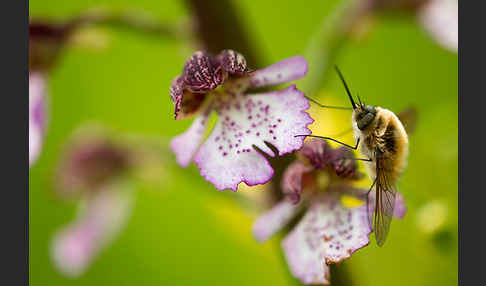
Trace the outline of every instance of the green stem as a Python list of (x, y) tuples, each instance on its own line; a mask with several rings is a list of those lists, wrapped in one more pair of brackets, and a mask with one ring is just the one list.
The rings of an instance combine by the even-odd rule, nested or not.
[(350, 33), (356, 22), (360, 20), (369, 10), (364, 1), (348, 0), (344, 0), (338, 4), (338, 7), (333, 11), (331, 15), (325, 18), (314, 34), (304, 52), (304, 56), (309, 64), (309, 70), (307, 75), (299, 81), (298, 86), (303, 91), (309, 96), (311, 96), (327, 83), (328, 78), (333, 65), (342, 48), (349, 39)]

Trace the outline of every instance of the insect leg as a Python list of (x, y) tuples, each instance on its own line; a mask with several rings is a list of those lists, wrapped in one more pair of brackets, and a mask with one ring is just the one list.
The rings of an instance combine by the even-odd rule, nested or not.
[[(366, 203), (367, 209), (368, 219), (367, 219), (370, 230), (372, 230), (372, 224), (371, 219), (372, 221), (372, 215), (368, 212), (370, 211), (369, 204), (369, 195), (375, 184), (376, 184), (377, 179), (376, 177), (373, 183), (369, 189), (366, 194)], [(376, 206), (375, 207), (376, 209)]]
[(317, 138), (325, 140), (330, 140), (340, 144), (351, 149), (356, 150), (358, 147), (360, 140), (360, 138), (358, 138), (355, 146), (354, 147), (350, 145), (346, 144), (335, 139), (329, 137), (325, 137), (312, 135), (296, 135), (293, 137), (310, 137)]
[(367, 159), (363, 158), (350, 158), (348, 159), (360, 161), (370, 162), (374, 161), (370, 158)]

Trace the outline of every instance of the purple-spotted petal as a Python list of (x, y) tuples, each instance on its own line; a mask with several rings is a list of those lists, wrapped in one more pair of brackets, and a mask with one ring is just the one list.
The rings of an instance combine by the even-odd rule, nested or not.
[(54, 237), (52, 243), (52, 258), (56, 266), (64, 275), (74, 277), (81, 275), (86, 269), (100, 250), (112, 240), (121, 229), (129, 216), (132, 204), (132, 198), (128, 190), (120, 189), (120, 185), (116, 185), (99, 190), (87, 203), (84, 210), (76, 220), (59, 231)]
[(46, 81), (45, 75), (38, 72), (31, 72), (29, 75), (29, 166), (31, 166), (37, 159), (41, 151), (43, 142), (46, 122), (46, 99), (45, 97)]
[(291, 201), (284, 200), (276, 204), (272, 209), (271, 209), (258, 218), (254, 224), (252, 230), (254, 236), (257, 241), (262, 242), (267, 240), (277, 232), (283, 228), (302, 208), (302, 204), (293, 204)]
[(196, 118), (188, 130), (172, 139), (170, 145), (171, 150), (175, 153), (178, 164), (183, 167), (187, 167), (191, 161), (194, 155), (198, 149), (203, 138), (205, 134), (207, 126), (210, 113), (210, 109), (209, 108)]
[(299, 134), (309, 135), (311, 131), (306, 127), (314, 121), (305, 111), (309, 108), (309, 104), (303, 93), (297, 90), (294, 85), (283, 90), (254, 95), (233, 95), (228, 101), (220, 102), (217, 108), (219, 119), (211, 134), (201, 147), (194, 160), (201, 170), (201, 175), (211, 182), (220, 190), (227, 189), (236, 190), (239, 183), (244, 182), (248, 185), (265, 184), (273, 175), (273, 170), (264, 156), (253, 149), (254, 145), (270, 156), (274, 156), (273, 151), (263, 142), (266, 141), (277, 147), (280, 156), (301, 148), (304, 138), (293, 136)]
[(303, 163), (299, 161), (295, 161), (288, 166), (283, 175), (281, 183), (281, 189), (284, 194), (291, 202), (295, 204), (299, 202), (303, 188), (303, 178), (304, 174), (313, 170), (312, 166), (308, 166)]
[(281, 84), (293, 81), (303, 77), (307, 73), (308, 65), (304, 58), (300, 56), (296, 56), (291, 58), (286, 59), (279, 62), (266, 68), (254, 71), (250, 75), (250, 87), (258, 87)]
[(339, 193), (326, 193), (317, 195), (313, 199), (310, 207), (306, 214), (289, 236), (284, 242), (284, 247), (286, 251), (293, 250), (290, 247), (293, 241), (298, 241), (300, 245), (293, 245), (294, 248), (300, 248), (302, 252), (312, 253), (312, 261), (319, 261), (319, 267), (321, 262), (327, 264), (340, 262), (345, 259), (350, 257), (355, 251), (369, 244), (369, 235), (371, 231), (367, 218), (368, 213), (365, 205), (353, 208), (348, 208), (342, 205)]
[(458, 2), (455, 0), (430, 0), (420, 9), (418, 16), (425, 28), (430, 34), (441, 46), (454, 52), (457, 52), (458, 48)]
[(298, 278), (303, 284), (313, 284), (330, 285), (330, 271), (328, 266), (325, 262), (325, 255), (322, 250), (314, 248), (309, 242), (305, 234), (302, 230), (295, 229), (290, 233), (289, 233), (283, 241), (282, 245), (287, 262), (294, 277)]

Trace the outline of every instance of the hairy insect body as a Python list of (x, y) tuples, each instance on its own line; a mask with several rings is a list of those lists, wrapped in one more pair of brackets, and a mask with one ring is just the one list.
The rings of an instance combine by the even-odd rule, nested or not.
[(365, 162), (368, 169), (370, 178), (374, 181), (376, 177), (377, 167), (377, 157), (381, 158), (381, 162), (380, 170), (386, 173), (390, 183), (395, 183), (406, 166), (406, 161), (408, 153), (408, 137), (404, 127), (398, 117), (390, 110), (378, 107), (374, 107), (376, 113), (373, 119), (363, 129), (363, 124), (358, 126), (363, 113), (367, 112), (359, 107), (353, 111), (352, 122), (354, 132), (354, 136), (356, 140), (360, 139), (359, 150), (362, 156), (372, 160), (369, 162)]

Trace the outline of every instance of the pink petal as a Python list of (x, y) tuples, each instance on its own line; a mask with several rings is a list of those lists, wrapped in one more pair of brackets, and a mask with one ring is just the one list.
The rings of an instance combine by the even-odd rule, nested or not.
[(46, 121), (46, 111), (45, 113), (46, 105), (45, 91), (46, 87), (46, 80), (45, 75), (38, 72), (31, 72), (29, 75), (29, 166), (33, 165), (37, 159), (41, 151), (44, 137), (44, 132)]
[(306, 127), (314, 121), (305, 111), (310, 107), (302, 92), (298, 91), (294, 85), (280, 91), (269, 92), (252, 96), (244, 95), (235, 95), (225, 102), (221, 102), (217, 109), (220, 117), (214, 129), (211, 134), (201, 147), (194, 160), (201, 170), (201, 175), (211, 182), (220, 190), (227, 189), (236, 190), (239, 183), (244, 182), (248, 185), (265, 184), (273, 175), (273, 170), (263, 155), (254, 150), (252, 146), (256, 146), (269, 155), (274, 156), (273, 151), (263, 142), (266, 141), (277, 147), (280, 156), (301, 148), (304, 138), (300, 137), (297, 138), (293, 135), (302, 134), (308, 135), (312, 132)]
[(405, 215), (407, 211), (407, 208), (405, 204), (405, 200), (403, 196), (399, 193), (397, 191), (396, 195), (395, 204), (393, 215), (396, 218), (402, 219)]
[(296, 56), (281, 61), (263, 69), (257, 70), (250, 74), (250, 87), (258, 87), (281, 84), (293, 81), (303, 77), (307, 73), (308, 69), (308, 65), (304, 58), (300, 56)]
[(171, 150), (175, 153), (178, 164), (183, 167), (187, 167), (191, 161), (194, 155), (198, 149), (201, 142), (205, 134), (207, 126), (210, 113), (209, 108), (206, 111), (197, 117), (187, 131), (177, 136), (171, 140), (170, 145)]
[[(393, 211), (393, 217), (401, 219), (406, 215), (407, 209), (403, 195), (400, 194), (402, 193), (397, 192), (396, 195), (395, 201), (395, 205)], [(370, 213), (373, 213), (375, 209), (375, 199), (376, 201), (375, 191), (372, 191), (369, 195), (369, 203)]]
[(52, 243), (52, 258), (55, 265), (64, 275), (74, 277), (81, 275), (86, 269), (100, 250), (110, 242), (118, 233), (128, 219), (132, 204), (132, 199), (127, 190), (119, 189), (121, 185), (118, 185), (97, 191), (94, 196), (88, 201), (85, 209), (76, 220), (59, 231), (54, 237)]
[(252, 232), (256, 240), (260, 242), (264, 242), (285, 226), (300, 210), (302, 208), (302, 204), (293, 204), (291, 201), (283, 200), (275, 205), (273, 208), (266, 212), (261, 216), (257, 219), (253, 226)]
[[(293, 274), (302, 279), (306, 277), (307, 281), (312, 277), (319, 275), (322, 279), (323, 271), (321, 270), (323, 264), (337, 263), (349, 257), (357, 250), (369, 244), (369, 235), (371, 231), (367, 218), (367, 214), (366, 205), (354, 208), (347, 208), (342, 205), (340, 201), (340, 195), (335, 193), (324, 193), (315, 196), (312, 200), (312, 205), (303, 218), (289, 236), (284, 240), (283, 245), (289, 265), (293, 268), (300, 267), (298, 262), (293, 259), (301, 259), (300, 264), (305, 262), (306, 268), (301, 268), (293, 269)], [(297, 256), (294, 252), (300, 252), (302, 256)]]
[(330, 273), (329, 268), (325, 262), (324, 254), (322, 249), (313, 247), (308, 241), (304, 231), (296, 229), (289, 234), (288, 234), (282, 243), (282, 245), (287, 262), (294, 277), (298, 278), (303, 284), (315, 284), (330, 285)]
[(430, 34), (440, 45), (449, 50), (457, 53), (458, 47), (458, 2), (455, 0), (431, 0), (426, 3), (419, 13), (419, 19)]

